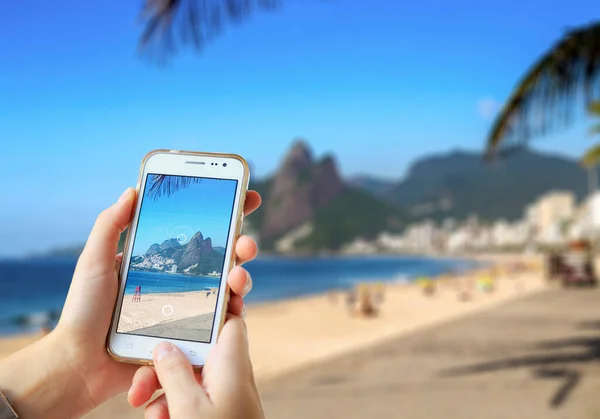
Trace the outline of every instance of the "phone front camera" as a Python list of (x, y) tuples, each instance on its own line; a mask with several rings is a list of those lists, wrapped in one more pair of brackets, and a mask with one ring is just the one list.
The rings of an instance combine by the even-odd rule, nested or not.
[(223, 163), (223, 167), (227, 167), (227, 163)]

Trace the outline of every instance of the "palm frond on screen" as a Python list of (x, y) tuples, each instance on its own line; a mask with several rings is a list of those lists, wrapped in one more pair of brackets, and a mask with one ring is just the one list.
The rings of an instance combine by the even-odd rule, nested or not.
[(200, 183), (202, 179), (195, 177), (164, 175), (152, 175), (152, 176), (147, 194), (151, 199), (155, 200), (162, 196), (169, 196), (181, 189), (189, 186), (194, 183)]

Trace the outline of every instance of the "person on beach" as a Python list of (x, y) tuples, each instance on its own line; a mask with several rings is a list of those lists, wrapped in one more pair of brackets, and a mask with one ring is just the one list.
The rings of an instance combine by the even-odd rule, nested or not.
[[(257, 244), (248, 236), (242, 236), (236, 241), (235, 250), (238, 264), (231, 271), (227, 279), (232, 293), (228, 306), (228, 315), (217, 344), (212, 350), (201, 373), (194, 373), (186, 356), (176, 346), (163, 342), (153, 352), (155, 367), (119, 363), (109, 356), (105, 344), (118, 289), (117, 271), (122, 255), (115, 256), (120, 235), (130, 222), (136, 195), (135, 191), (129, 187), (120, 199), (99, 216), (78, 261), (61, 317), (55, 329), (33, 344), (0, 361), (0, 390), (9, 397), (13, 407), (22, 418), (65, 419), (80, 418), (99, 405), (128, 390), (128, 402), (136, 408), (150, 400), (160, 385), (166, 392), (145, 407), (145, 417), (149, 419), (165, 418), (176, 419), (229, 419), (240, 418), (255, 419), (264, 418), (261, 399), (256, 386), (249, 354), (246, 327), (242, 317), (245, 313), (243, 297), (251, 290), (252, 283), (249, 273), (239, 265), (256, 258)], [(260, 207), (261, 196), (253, 191), (248, 191), (243, 213), (248, 214)]]
[(141, 286), (136, 286), (132, 300), (134, 302), (141, 302)]

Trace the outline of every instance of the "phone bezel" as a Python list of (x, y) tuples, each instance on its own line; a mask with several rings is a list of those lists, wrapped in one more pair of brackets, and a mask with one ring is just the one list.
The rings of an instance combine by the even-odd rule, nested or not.
[[(137, 187), (138, 197), (125, 244), (122, 261), (119, 272), (119, 290), (113, 313), (110, 329), (107, 338), (107, 350), (112, 357), (119, 361), (140, 364), (152, 364), (152, 348), (162, 341), (168, 341), (181, 348), (195, 367), (200, 367), (204, 364), (210, 350), (216, 343), (225, 318), (226, 308), (229, 298), (229, 288), (227, 284), (227, 276), (235, 262), (234, 245), (240, 233), (243, 216), (243, 207), (249, 179), (249, 170), (246, 161), (239, 155), (166, 150), (154, 150), (146, 155), (141, 164)], [(238, 180), (235, 196), (229, 236), (227, 242), (224, 269), (220, 284), (211, 339), (211, 343), (204, 343), (172, 339), (149, 337), (116, 332), (125, 290), (125, 279), (127, 274), (140, 212), (146, 177), (150, 173)], [(222, 163), (228, 163), (225, 168)]]

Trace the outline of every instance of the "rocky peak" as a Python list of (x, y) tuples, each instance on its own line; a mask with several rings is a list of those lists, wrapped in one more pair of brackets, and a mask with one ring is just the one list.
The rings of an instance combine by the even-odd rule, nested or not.
[(201, 232), (197, 232), (192, 238), (185, 248), (185, 249), (179, 261), (179, 268), (184, 269), (200, 262), (202, 258), (213, 257), (215, 252), (212, 246), (212, 242), (211, 238), (204, 239)]
[(303, 170), (311, 165), (313, 161), (313, 157), (310, 148), (306, 142), (301, 139), (297, 139), (293, 143), (291, 148), (284, 159), (280, 171), (284, 171), (288, 170), (295, 171)]
[(146, 255), (151, 255), (159, 253), (161, 250), (161, 248), (159, 244), (157, 243), (153, 243), (155, 244), (152, 244), (146, 253)]
[(334, 158), (329, 155), (317, 163), (315, 163), (308, 145), (303, 140), (297, 140), (292, 146), (274, 177), (269, 195), (269, 199), (265, 206), (265, 220), (260, 234), (264, 237), (274, 237), (292, 230), (311, 218), (316, 210), (343, 192), (344, 186), (339, 176)]
[(181, 246), (176, 238), (172, 238), (164, 241), (160, 246), (160, 251), (162, 251), (171, 248), (177, 248)]
[(326, 155), (315, 167), (313, 175), (314, 183), (320, 187), (313, 189), (313, 198), (316, 206), (319, 207), (328, 203), (331, 199), (333, 197), (337, 196), (343, 192), (345, 187), (343, 182), (339, 175), (339, 174), (335, 160), (332, 155)]
[(190, 240), (190, 244), (192, 242), (200, 242), (204, 241), (203, 235), (199, 230), (198, 232), (194, 234)]

